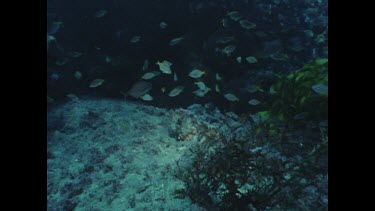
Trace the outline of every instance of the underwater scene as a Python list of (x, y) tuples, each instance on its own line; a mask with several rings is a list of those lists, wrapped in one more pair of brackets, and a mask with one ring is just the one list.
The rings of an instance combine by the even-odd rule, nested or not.
[(47, 202), (47, 210), (128, 211), (210, 211), (233, 210), (243, 211), (328, 210), (328, 0), (47, 0)]

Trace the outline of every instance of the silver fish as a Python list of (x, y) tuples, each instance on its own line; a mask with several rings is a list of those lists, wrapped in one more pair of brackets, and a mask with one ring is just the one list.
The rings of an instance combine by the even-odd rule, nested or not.
[(129, 95), (135, 98), (138, 98), (146, 94), (152, 88), (152, 84), (148, 82), (144, 81), (139, 81), (134, 84), (133, 85), (124, 95), (125, 95), (125, 97)]
[(319, 94), (323, 95), (328, 96), (328, 87), (324, 85), (320, 84), (316, 84), (318, 85), (313, 85), (312, 88), (313, 91)]

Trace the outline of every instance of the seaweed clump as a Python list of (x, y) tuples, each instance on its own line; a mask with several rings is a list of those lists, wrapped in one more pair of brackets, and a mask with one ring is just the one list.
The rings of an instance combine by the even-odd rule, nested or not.
[(178, 170), (176, 176), (185, 182), (185, 188), (176, 190), (174, 195), (178, 198), (188, 197), (194, 202), (209, 210), (288, 210), (292, 209), (307, 210), (326, 210), (328, 201), (327, 196), (328, 183), (327, 158), (328, 141), (327, 130), (327, 96), (315, 93), (311, 86), (318, 84), (326, 84), (328, 79), (325, 73), (328, 61), (324, 59), (319, 59), (286, 76), (281, 78), (272, 87), (272, 99), (267, 110), (252, 115), (253, 123), (249, 132), (238, 136), (233, 136), (229, 139), (225, 138), (225, 134), (213, 138), (206, 139), (190, 149), (193, 155), (189, 166), (184, 166), (177, 162)]
[[(310, 159), (305, 160), (300, 156), (286, 156), (279, 150), (277, 146), (270, 144), (260, 147), (256, 140), (247, 140), (249, 141), (233, 140), (224, 143), (218, 139), (217, 142), (211, 142), (210, 146), (202, 144), (191, 150), (194, 155), (191, 164), (188, 168), (179, 168), (176, 176), (185, 182), (185, 188), (176, 190), (175, 195), (176, 198), (189, 197), (192, 201), (209, 210), (254, 210), (277, 209), (289, 209), (304, 206), (303, 209), (320, 209), (326, 206), (321, 200), (326, 196), (324, 191), (326, 178), (321, 175), (317, 180), (316, 176), (320, 173), (319, 167), (314, 168), (310, 168), (314, 162)], [(314, 195), (314, 200), (311, 200), (306, 197), (310, 189), (316, 192), (308, 194)], [(176, 166), (180, 166), (178, 161)]]

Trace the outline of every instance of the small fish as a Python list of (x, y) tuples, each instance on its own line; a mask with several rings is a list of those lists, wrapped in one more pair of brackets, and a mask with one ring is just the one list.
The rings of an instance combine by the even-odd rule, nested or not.
[(70, 53), (69, 51), (68, 56), (73, 58), (77, 58), (83, 55), (83, 53), (74, 51), (71, 52)]
[(225, 37), (221, 37), (215, 42), (218, 43), (223, 43), (224, 44), (229, 42), (235, 39), (234, 38), (233, 36), (223, 36)]
[(205, 83), (200, 81), (201, 82), (196, 82), (193, 84), (197, 85), (200, 90), (205, 90), (206, 88), (206, 87)]
[(113, 59), (109, 56), (106, 56), (105, 59), (106, 63), (111, 63)]
[(269, 89), (269, 93), (271, 94), (275, 94), (278, 92), (276, 92), (273, 84)]
[(62, 58), (57, 59), (56, 64), (57, 65), (61, 66), (65, 64), (69, 61), (69, 59), (65, 57), (60, 57)]
[(240, 56), (236, 58), (236, 60), (239, 64), (242, 63), (242, 57)]
[(272, 54), (271, 53), (270, 58), (276, 61), (285, 61), (289, 59), (289, 56), (287, 54), (283, 53), (274, 53), (276, 54)]
[(326, 40), (324, 33), (325, 32), (322, 33), (317, 35), (315, 39), (315, 42), (318, 44), (324, 43)]
[(157, 61), (156, 64), (159, 65), (159, 69), (162, 70), (160, 71), (166, 74), (171, 74), (172, 72), (170, 67), (172, 64), (172, 63), (166, 60), (165, 60), (162, 62)]
[(176, 83), (178, 80), (178, 78), (176, 72), (174, 72), (174, 77), (173, 78)]
[(321, 59), (316, 59), (315, 63), (318, 65), (326, 65), (324, 64), (328, 63), (328, 59), (326, 58), (319, 58)]
[[(252, 149), (249, 149), (249, 152), (254, 153), (260, 152), (263, 148), (261, 147), (256, 147)], [(255, 122), (255, 121), (254, 120), (254, 122)]]
[(236, 46), (234, 45), (230, 45), (226, 46), (223, 50), (222, 48), (222, 52), (226, 54), (228, 56), (229, 56), (233, 53), (236, 48)]
[(261, 86), (256, 86), (257, 91), (262, 92), (264, 92), (263, 88), (259, 87)]
[(312, 38), (314, 36), (314, 32), (311, 30), (304, 30), (305, 35), (310, 38)]
[(70, 93), (70, 94), (65, 95), (71, 100), (73, 101), (77, 101), (80, 99), (75, 95)]
[(211, 92), (211, 88), (206, 87), (206, 88), (202, 90), (202, 89), (197, 90), (193, 92), (193, 94), (199, 97), (204, 97), (210, 90)]
[(216, 73), (215, 77), (217, 81), (218, 81), (222, 80), (221, 76), (217, 73)]
[(251, 22), (247, 20), (240, 20), (240, 22), (239, 22), (241, 26), (242, 27), (246, 29), (252, 29), (256, 27), (256, 24)]
[(312, 86), (312, 90), (317, 93), (323, 95), (328, 96), (328, 87), (325, 85), (319, 84), (314, 85)]
[(49, 49), (49, 45), (51, 42), (52, 41), (56, 42), (56, 38), (52, 35), (47, 34), (47, 51)]
[(94, 16), (97, 18), (100, 18), (106, 15), (107, 13), (107, 11), (105, 10), (100, 10), (96, 12), (95, 12)]
[(141, 37), (142, 36), (133, 36), (130, 41), (132, 43), (136, 43), (140, 41)]
[(172, 39), (169, 43), (170, 46), (174, 46), (181, 42), (184, 38), (182, 37), (179, 37)]
[(228, 12), (227, 14), (232, 20), (236, 21), (240, 19), (241, 17), (241, 16), (238, 11), (231, 11), (233, 12)]
[(148, 72), (143, 75), (142, 78), (143, 79), (144, 79), (148, 80), (153, 78), (161, 74), (159, 73), (161, 72), (155, 71), (151, 71), (153, 72)]
[(255, 115), (250, 114), (250, 116), (254, 122), (255, 124), (259, 124), (261, 120), (261, 118), (259, 114), (253, 114)]
[(149, 65), (149, 61), (146, 59), (144, 62), (143, 67), (142, 65), (142, 70), (145, 71), (148, 69)]
[(296, 114), (293, 118), (293, 119), (298, 120), (300, 120), (305, 118), (307, 114), (307, 112), (300, 112), (302, 113)]
[(125, 94), (123, 93), (126, 99), (127, 96), (131, 96), (135, 98), (138, 98), (144, 95), (149, 92), (152, 88), (152, 84), (148, 82), (144, 81), (139, 81), (132, 85), (132, 86)]
[(222, 21), (223, 28), (224, 27), (226, 28), (229, 27), (229, 20), (227, 18), (223, 18)]
[(74, 76), (78, 81), (82, 76), (82, 73), (79, 71), (75, 71)]
[(101, 79), (95, 79), (90, 83), (89, 87), (92, 88), (94, 88), (99, 86), (103, 84), (105, 80)]
[(219, 93), (220, 93), (220, 90), (218, 84), (215, 84), (215, 91)]
[(256, 63), (258, 62), (256, 58), (252, 56), (250, 56), (246, 58), (246, 61), (251, 64)]
[(162, 93), (165, 93), (166, 89), (165, 87), (162, 87), (161, 90)]
[(199, 78), (203, 75), (206, 74), (205, 71), (202, 71), (198, 69), (193, 69), (195, 70), (192, 70), (189, 74), (190, 77), (195, 78)]
[(168, 94), (170, 97), (174, 97), (180, 94), (184, 89), (184, 87), (182, 86), (177, 86), (177, 87), (170, 91), (170, 93)]
[(299, 52), (303, 50), (304, 48), (305, 50), (305, 47), (301, 45), (294, 45), (296, 46), (291, 46), (290, 49), (294, 51)]
[(226, 112), (225, 115), (235, 120), (238, 120), (239, 118), (239, 116), (233, 112), (231, 110), (230, 112)]
[(250, 93), (254, 93), (258, 91), (257, 86), (255, 85), (247, 85), (246, 90), (247, 91)]
[(60, 78), (59, 74), (55, 73), (52, 73), (49, 77), (52, 81), (56, 81)]
[(151, 95), (147, 94), (144, 95), (140, 97), (140, 98), (145, 101), (152, 101), (153, 99), (153, 97)]
[(53, 24), (62, 25), (63, 25), (63, 21), (54, 21)]
[(48, 34), (52, 35), (57, 33), (62, 26), (63, 26), (63, 22), (61, 21), (54, 21), (48, 30)]
[(238, 11), (230, 11), (232, 12), (228, 12), (227, 15), (230, 16), (238, 14)]
[(319, 123), (320, 128), (321, 127), (328, 127), (328, 122), (329, 121), (325, 120)]
[[(310, 156), (315, 153), (316, 149), (316, 146), (312, 147), (314, 148), (306, 155)], [(301, 146), (304, 146), (302, 144), (301, 142)], [(285, 175), (284, 178), (286, 178)]]
[(164, 29), (168, 26), (167, 23), (163, 22), (162, 21), (159, 25), (161, 29)]
[(267, 36), (267, 34), (263, 31), (256, 31), (255, 34), (257, 36), (260, 38), (263, 38)]
[(228, 93), (224, 95), (225, 98), (230, 101), (234, 102), (235, 101), (239, 101), (239, 97), (238, 99), (237, 96), (233, 95), (235, 94)]
[(260, 104), (260, 101), (256, 100), (257, 99), (253, 99), (248, 102), (250, 105), (255, 105), (253, 106)]
[(47, 103), (51, 103), (55, 100), (47, 95)]

